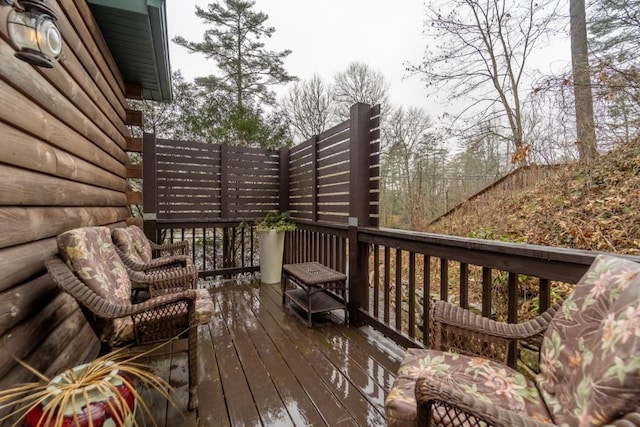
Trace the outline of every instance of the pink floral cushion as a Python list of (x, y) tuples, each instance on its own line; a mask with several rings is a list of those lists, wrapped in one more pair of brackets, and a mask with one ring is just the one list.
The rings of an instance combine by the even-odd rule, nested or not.
[(536, 380), (556, 424), (595, 426), (606, 424), (640, 407), (640, 316), (640, 264), (620, 258), (600, 255), (581, 279), (554, 318), (545, 336), (541, 350), (540, 372)]
[[(523, 414), (543, 422), (552, 422), (544, 403), (534, 384), (518, 372), (502, 364), (490, 360), (434, 350), (408, 349), (399, 369), (396, 381), (385, 401), (387, 420), (391, 427), (414, 425), (417, 415), (416, 403), (414, 390), (417, 378), (426, 378), (433, 383), (445, 383), (474, 398), (508, 410)], [(440, 422), (441, 413), (436, 407), (433, 416), (436, 423)]]
[[(125, 266), (113, 247), (110, 228), (105, 227), (87, 227), (70, 230), (57, 236), (57, 244), (60, 256), (84, 284), (106, 300), (115, 304), (130, 304), (131, 292), (131, 283)], [(124, 319), (116, 319), (111, 322), (105, 322), (100, 338), (106, 341), (110, 341), (111, 337), (126, 333), (127, 326)]]

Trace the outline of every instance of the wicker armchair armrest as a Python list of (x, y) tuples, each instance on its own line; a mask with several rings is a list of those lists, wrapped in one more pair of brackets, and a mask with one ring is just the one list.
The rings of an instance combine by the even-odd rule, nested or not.
[(144, 271), (162, 268), (180, 267), (184, 268), (193, 263), (188, 255), (176, 255), (153, 259), (147, 263), (143, 263), (136, 260), (130, 256), (128, 256), (121, 251), (116, 245), (112, 245), (118, 255), (128, 268), (135, 271)]
[(157, 244), (149, 240), (152, 250), (157, 250), (163, 252), (169, 252), (171, 255), (176, 254), (185, 255), (189, 255), (189, 242), (185, 240), (181, 241), (170, 243)]
[(425, 426), (432, 425), (432, 412), (439, 409), (437, 405), (445, 405), (441, 409), (451, 416), (455, 415), (462, 425), (479, 425), (468, 419), (486, 422), (489, 426), (508, 427), (516, 426), (537, 427), (548, 427), (553, 425), (499, 407), (494, 404), (479, 400), (472, 395), (455, 389), (448, 384), (444, 383), (433, 384), (426, 378), (419, 378), (416, 383), (415, 394), (417, 406), (418, 425)]
[(126, 305), (115, 304), (106, 300), (80, 281), (64, 262), (57, 256), (45, 260), (45, 264), (52, 280), (84, 306), (90, 311), (101, 318), (112, 319), (131, 316), (168, 304), (180, 301), (187, 301), (191, 307), (197, 298), (197, 294), (195, 290), (188, 290), (155, 297), (138, 304)]
[(132, 282), (134, 289), (147, 288), (152, 296), (172, 292), (184, 291), (190, 289), (196, 289), (198, 277), (195, 267), (191, 264), (183, 268), (167, 268), (145, 271), (139, 271), (131, 270), (127, 265), (127, 271)]
[(496, 321), (476, 314), (468, 310), (442, 300), (432, 302), (431, 315), (432, 331), (439, 328), (444, 329), (451, 327), (463, 329), (470, 335), (476, 335), (480, 337), (487, 336), (509, 340), (519, 340), (530, 338), (541, 334), (545, 332), (549, 324), (559, 307), (558, 303), (542, 314), (526, 322), (514, 324)]

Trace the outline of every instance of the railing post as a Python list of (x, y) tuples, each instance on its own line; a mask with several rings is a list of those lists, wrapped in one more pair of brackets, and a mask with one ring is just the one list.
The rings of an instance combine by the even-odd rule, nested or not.
[(318, 178), (319, 174), (318, 169), (319, 166), (318, 161), (318, 148), (319, 136), (315, 135), (311, 137), (312, 153), (312, 168), (313, 176), (311, 193), (312, 197), (312, 207), (313, 221), (317, 222), (319, 218), (318, 209)]
[(227, 144), (221, 144), (220, 167), (221, 174), (220, 179), (220, 183), (221, 195), (220, 202), (221, 218), (229, 218), (229, 148)]
[(157, 230), (157, 171), (156, 167), (157, 163), (156, 148), (156, 135), (151, 133), (144, 133), (143, 137), (143, 229), (146, 236), (154, 242), (158, 243)]
[(370, 142), (369, 137), (370, 113), (371, 109), (368, 104), (358, 103), (352, 106), (350, 110), (350, 182), (349, 189), (350, 193), (349, 220), (349, 250), (349, 304), (350, 324), (360, 326), (364, 324), (359, 315), (359, 308), (368, 310), (368, 279), (367, 275), (368, 269), (368, 245), (358, 243), (358, 227), (365, 227), (370, 225), (370, 193), (369, 189), (370, 173)]
[(349, 321), (350, 325), (358, 327), (365, 324), (359, 315), (359, 309), (368, 310), (369, 306), (368, 297), (368, 286), (367, 282), (368, 278), (368, 268), (367, 264), (368, 258), (368, 244), (358, 242), (358, 226), (350, 224), (348, 234), (349, 241), (348, 248), (349, 253), (348, 258), (348, 276), (349, 284), (348, 289), (349, 299), (348, 303), (349, 311)]
[(350, 112), (350, 195), (350, 201), (349, 216), (357, 219), (357, 226), (370, 226), (370, 155), (371, 155), (369, 135), (370, 128), (369, 124), (371, 107), (367, 104), (361, 103), (357, 103), (352, 106)]

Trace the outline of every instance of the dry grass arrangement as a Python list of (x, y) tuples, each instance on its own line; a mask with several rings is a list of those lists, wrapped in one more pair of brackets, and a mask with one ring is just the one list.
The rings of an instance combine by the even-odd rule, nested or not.
[[(139, 353), (133, 353), (126, 347), (111, 352), (88, 362), (80, 372), (75, 372), (73, 368), (66, 371), (56, 377), (57, 383), (52, 385), (51, 380), (24, 362), (17, 359), (20, 364), (40, 379), (36, 382), (20, 384), (0, 392), (0, 409), (13, 408), (12, 412), (0, 419), (0, 425), (9, 420), (14, 420), (12, 427), (20, 425), (32, 409), (42, 405), (43, 413), (36, 424), (52, 427), (63, 425), (65, 414), (58, 408), (73, 407), (73, 426), (79, 426), (83, 415), (78, 415), (90, 397), (89, 393), (99, 393), (99, 397), (104, 397), (108, 409), (117, 425), (127, 425), (124, 421), (130, 421), (133, 426), (139, 427), (134, 414), (136, 406), (140, 408), (152, 419), (151, 412), (136, 388), (135, 382), (141, 383), (147, 388), (156, 390), (175, 407), (171, 396), (172, 388), (165, 380), (155, 374), (149, 366), (138, 361), (158, 348)], [(137, 405), (128, 406), (132, 395)], [(124, 385), (126, 394), (117, 391)], [(88, 421), (89, 426), (94, 424)]]

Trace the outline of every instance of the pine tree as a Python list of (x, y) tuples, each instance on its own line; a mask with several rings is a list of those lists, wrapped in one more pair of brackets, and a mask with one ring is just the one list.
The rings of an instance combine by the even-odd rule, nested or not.
[(275, 31), (275, 28), (265, 26), (268, 15), (253, 10), (256, 1), (236, 0), (226, 0), (222, 2), (209, 4), (206, 10), (196, 5), (196, 15), (212, 27), (204, 32), (204, 42), (190, 42), (181, 37), (175, 37), (173, 41), (193, 52), (201, 53), (216, 62), (219, 74), (201, 78), (196, 82), (224, 89), (235, 96), (237, 110), (259, 107), (261, 104), (274, 105), (275, 99), (273, 92), (268, 89), (268, 85), (283, 84), (296, 79), (285, 71), (282, 61), (292, 52), (288, 50), (277, 52), (266, 50), (262, 40), (270, 38)]

